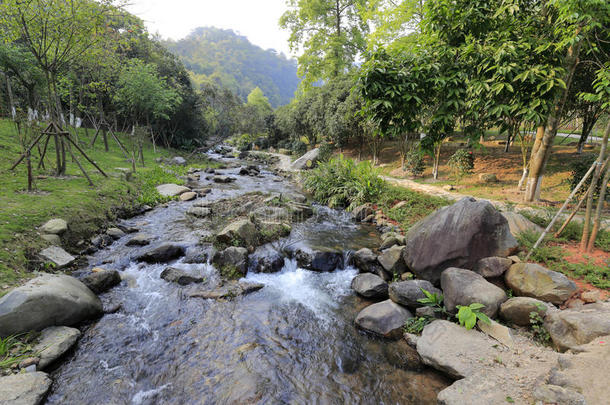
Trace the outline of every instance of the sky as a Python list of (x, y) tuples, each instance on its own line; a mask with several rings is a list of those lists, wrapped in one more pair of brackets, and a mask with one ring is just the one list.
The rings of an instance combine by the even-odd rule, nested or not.
[(213, 26), (218, 28), (231, 29), (248, 38), (252, 43), (265, 49), (272, 48), (291, 57), (288, 45), (288, 32), (280, 29), (278, 23), (281, 16), (286, 10), (286, 0), (131, 0), (126, 8), (132, 13), (143, 19), (150, 32), (154, 34), (159, 33), (163, 38), (180, 39), (189, 34), (194, 28), (206, 26)]

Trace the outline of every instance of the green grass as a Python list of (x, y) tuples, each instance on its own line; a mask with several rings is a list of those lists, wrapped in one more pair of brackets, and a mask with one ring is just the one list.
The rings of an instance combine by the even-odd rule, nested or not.
[[(88, 147), (94, 132), (78, 131), (84, 151), (110, 176), (106, 179), (81, 157), (76, 155), (95, 185), (90, 186), (76, 165), (67, 154), (67, 170), (65, 178), (53, 178), (55, 149), (51, 141), (45, 162), (46, 169), (37, 170), (39, 154), (35, 148), (32, 158), (34, 176), (45, 176), (35, 180), (36, 193), (27, 193), (27, 171), (24, 162), (13, 171), (9, 171), (10, 165), (19, 158), (22, 151), (14, 124), (4, 118), (0, 123), (0, 197), (2, 205), (0, 212), (0, 292), (30, 277), (28, 272), (37, 268), (35, 261), (30, 261), (45, 244), (37, 234), (36, 228), (49, 219), (57, 217), (66, 219), (69, 223), (70, 231), (66, 237), (68, 245), (73, 245), (80, 238), (88, 237), (109, 221), (114, 220), (119, 213), (141, 204), (153, 204), (163, 201), (154, 188), (158, 184), (179, 181), (173, 173), (164, 171), (154, 162), (155, 158), (172, 156), (172, 152), (158, 147), (154, 153), (151, 144), (144, 144), (145, 168), (138, 163), (137, 171), (128, 182), (117, 168), (131, 168), (131, 161), (124, 156), (116, 141), (109, 137), (109, 152), (104, 151), (102, 140), (98, 138), (95, 148)], [(128, 137), (119, 135), (126, 148), (130, 147)], [(205, 167), (205, 163), (196, 162), (198, 167)]]
[[(432, 196), (396, 186), (386, 186), (382, 192), (378, 200), (373, 202), (376, 202), (379, 206), (390, 219), (396, 221), (405, 232), (414, 224), (439, 208), (451, 204), (452, 202), (443, 198)], [(406, 201), (406, 204), (399, 208), (393, 208), (399, 201)]]

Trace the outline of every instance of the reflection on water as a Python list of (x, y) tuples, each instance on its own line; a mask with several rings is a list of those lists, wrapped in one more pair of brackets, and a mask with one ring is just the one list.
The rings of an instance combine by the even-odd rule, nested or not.
[[(218, 301), (186, 298), (190, 290), (201, 286), (182, 287), (162, 281), (159, 276), (165, 266), (133, 263), (130, 259), (142, 249), (125, 246), (128, 236), (93, 257), (90, 264), (120, 269), (125, 282), (102, 297), (105, 303), (121, 303), (121, 311), (107, 315), (85, 330), (76, 350), (53, 374), (55, 382), (48, 400), (49, 404), (173, 404), (276, 403), (307, 404), (314, 403), (417, 404), (436, 403), (436, 393), (447, 385), (447, 381), (429, 371), (409, 371), (399, 355), (405, 350), (402, 343), (383, 342), (365, 335), (354, 328), (353, 321), (358, 311), (367, 304), (353, 295), (349, 285), (357, 270), (349, 267), (329, 273), (318, 273), (298, 268), (295, 261), (286, 259), (282, 271), (274, 274), (248, 274), (247, 280), (265, 283), (266, 287), (255, 293), (229, 301)], [(294, 226), (288, 242), (314, 248), (323, 247), (345, 250), (375, 245), (379, 238), (372, 229), (355, 225), (347, 214), (317, 206), (318, 214), (304, 223)], [(171, 203), (167, 209), (159, 208), (131, 222), (157, 239), (152, 245), (167, 241), (179, 242), (188, 247), (197, 244), (198, 236), (186, 225), (184, 213), (191, 203)], [(289, 183), (277, 181), (277, 176), (266, 172), (263, 178), (240, 177), (237, 183), (213, 191), (208, 198), (213, 199), (239, 195), (258, 187), (258, 191), (291, 192)], [(173, 265), (206, 278), (206, 285), (211, 288), (218, 283), (217, 271), (210, 264), (186, 264), (179, 261)], [(269, 246), (260, 249), (263, 255)], [(224, 172), (235, 173), (235, 168)]]

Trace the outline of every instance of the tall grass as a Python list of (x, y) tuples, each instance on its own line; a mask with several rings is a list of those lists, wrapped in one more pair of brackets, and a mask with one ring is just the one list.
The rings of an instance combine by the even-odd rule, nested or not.
[(334, 208), (344, 208), (351, 209), (366, 202), (375, 201), (387, 187), (383, 179), (379, 175), (379, 173), (368, 160), (356, 164), (353, 160), (340, 156), (321, 163), (316, 168), (304, 174), (304, 188), (311, 193), (316, 200)]

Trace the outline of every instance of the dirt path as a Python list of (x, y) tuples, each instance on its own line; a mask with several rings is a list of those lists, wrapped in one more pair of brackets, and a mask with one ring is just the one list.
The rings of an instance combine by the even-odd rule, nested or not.
[(282, 154), (267, 152), (269, 155), (277, 157), (280, 161), (276, 164), (277, 169), (285, 171), (295, 171), (292, 167), (292, 160), (290, 156)]

